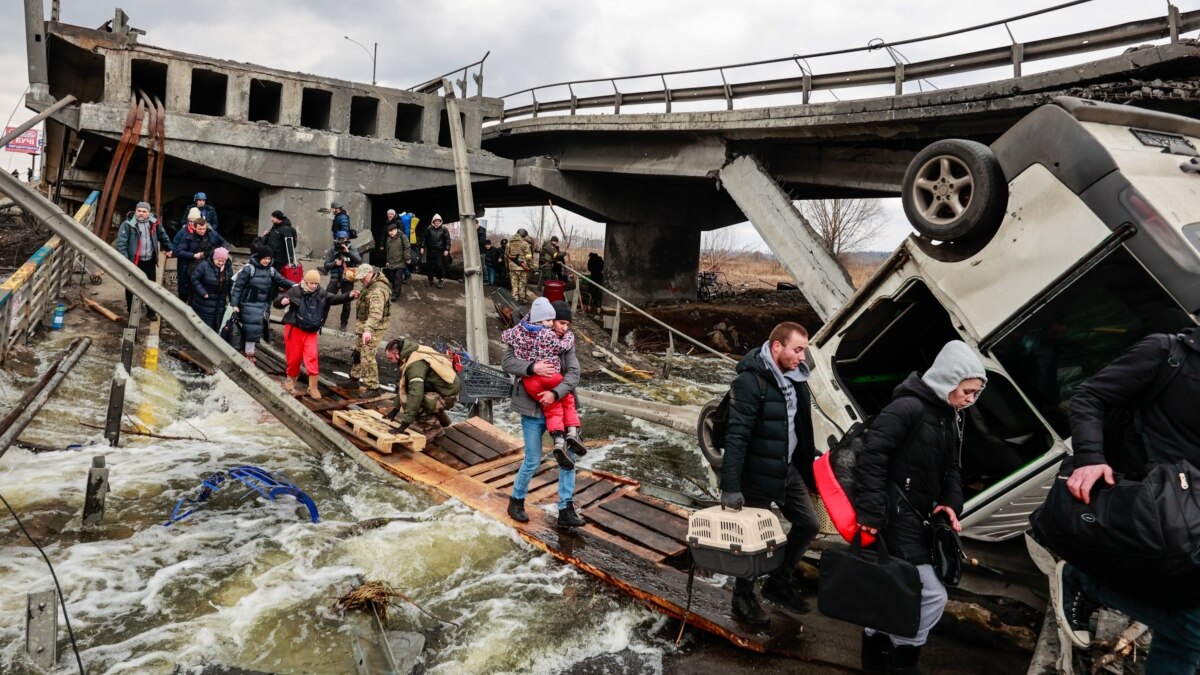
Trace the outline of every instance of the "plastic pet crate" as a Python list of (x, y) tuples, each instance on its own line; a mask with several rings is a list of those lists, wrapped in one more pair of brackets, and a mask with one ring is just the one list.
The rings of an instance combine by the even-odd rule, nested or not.
[(773, 512), (766, 509), (744, 508), (739, 511), (726, 510), (719, 505), (694, 512), (689, 520), (687, 539), (693, 559), (698, 567), (741, 578), (753, 578), (777, 569), (782, 564), (785, 539), (779, 520)]

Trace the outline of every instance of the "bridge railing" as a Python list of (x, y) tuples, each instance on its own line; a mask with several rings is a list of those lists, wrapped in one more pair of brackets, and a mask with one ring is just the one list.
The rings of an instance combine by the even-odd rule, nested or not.
[(445, 80), (455, 77), (454, 82), (461, 91), (461, 96), (465, 98), (469, 97), (468, 88), (468, 77), (476, 83), (476, 96), (483, 96), (483, 65), (490, 54), (490, 49), (481, 59), (409, 88), (409, 90), (417, 93), (436, 94), (442, 91)]
[[(10, 350), (23, 340), (28, 339), (52, 311), (77, 264), (83, 265), (83, 256), (54, 235), (0, 286), (0, 365), (4, 362)], [(90, 227), (95, 217), (94, 205), (100, 194), (94, 190), (76, 213), (75, 221)]]
[[(1082, 4), (1090, 0), (1075, 0), (1060, 5), (954, 31), (889, 43), (874, 39), (866, 46), (722, 66), (620, 77), (577, 80), (533, 87), (504, 95), (505, 107), (499, 121), (548, 113), (576, 114), (578, 110), (610, 108), (613, 114), (620, 114), (623, 106), (663, 104), (664, 112), (671, 113), (673, 103), (723, 100), (727, 110), (733, 110), (735, 100), (769, 95), (800, 94), (802, 104), (809, 104), (812, 92), (837, 90), (852, 87), (893, 84), (896, 96), (904, 93), (904, 83), (994, 68), (1011, 66), (1013, 77), (1021, 77), (1023, 64), (1053, 58), (1072, 56), (1169, 37), (1174, 44), (1182, 34), (1200, 28), (1200, 10), (1181, 12), (1173, 5), (1168, 5), (1167, 15), (1023, 43), (1015, 41), (1008, 24)], [(1012, 44), (910, 63), (896, 48), (964, 34), (1003, 25), (1009, 33)], [(812, 59), (884, 50), (894, 65), (824, 73), (815, 72), (809, 63)], [(733, 72), (779, 64), (795, 64), (795, 76), (737, 82), (730, 81)], [(671, 87), (667, 78), (706, 76), (715, 81), (708, 85)], [(576, 86), (610, 84), (613, 93), (578, 97)], [(639, 84), (639, 80), (658, 81), (662, 86), (621, 92), (621, 85)], [(559, 98), (538, 100), (548, 94)]]

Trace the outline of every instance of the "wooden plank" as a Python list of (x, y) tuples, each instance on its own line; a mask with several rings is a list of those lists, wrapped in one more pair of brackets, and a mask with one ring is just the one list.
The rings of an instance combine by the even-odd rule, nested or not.
[(493, 426), (489, 425), (479, 418), (470, 418), (466, 422), (453, 427), (483, 444), (493, 448), (502, 449), (507, 452), (517, 448), (522, 448), (524, 443), (506, 434)]
[(631, 498), (628, 493), (623, 498), (609, 501), (601, 505), (602, 509), (618, 515), (680, 542), (685, 545), (687, 533), (688, 520), (650, 506)]
[(617, 546), (644, 560), (655, 563), (659, 563), (667, 558), (663, 554), (640, 545), (622, 537), (611, 533), (594, 524), (590, 523), (576, 531), (583, 531), (591, 536)]
[(306, 407), (315, 412), (321, 412), (345, 409), (353, 405), (368, 405), (374, 403), (386, 401), (394, 397), (391, 394), (382, 396), (364, 399), (357, 399), (353, 398), (338, 400), (329, 400), (325, 398), (319, 401), (315, 401), (309, 398), (304, 397), (307, 403)]
[[(498, 490), (506, 490), (514, 484), (517, 474), (516, 470), (514, 472), (488, 484), (492, 488)], [(558, 468), (554, 462), (543, 462), (533, 476), (535, 477), (553, 469), (556, 473)]]
[[(531, 481), (529, 487), (529, 491), (535, 491), (551, 484), (557, 485), (560, 472), (557, 470), (541, 470)], [(557, 469), (556, 464), (552, 469)]]
[(656, 550), (668, 557), (680, 554), (687, 550), (687, 546), (681, 542), (658, 533), (635, 522), (601, 508), (594, 507), (589, 509), (582, 515), (586, 518), (619, 535), (629, 539), (640, 545)]
[(487, 458), (481, 456), (444, 435), (437, 439), (436, 443), (442, 449), (458, 458), (469, 466), (484, 462)]
[[(524, 460), (523, 455), (518, 462), (512, 463), (475, 476), (480, 481), (490, 484), (497, 480), (507, 476), (515, 475), (519, 470)], [(542, 465), (550, 463), (543, 460)]]
[(441, 463), (453, 469), (458, 470), (466, 469), (470, 466), (456, 457), (435, 446), (427, 446), (424, 454), (434, 458)]
[[(557, 502), (557, 492), (558, 486), (555, 482), (554, 484), (544, 486), (536, 491), (532, 490), (528, 493), (526, 498), (527, 502), (535, 503), (540, 502), (549, 497)], [(599, 480), (593, 476), (589, 475), (577, 476), (575, 490), (575, 494), (578, 494), (585, 490)]]
[(682, 518), (686, 521), (690, 520), (692, 512), (686, 508), (680, 505), (634, 491), (629, 493), (629, 497), (642, 503)]
[(470, 450), (481, 457), (486, 461), (494, 459), (504, 453), (499, 450), (475, 439), (469, 435), (463, 432), (461, 428), (452, 427), (446, 430), (445, 436), (450, 438), (455, 442), (464, 447)]
[(465, 473), (470, 476), (478, 477), (493, 470), (520, 464), (523, 460), (523, 456), (519, 455), (515, 456), (511, 455), (505, 455), (471, 467)]
[(604, 479), (598, 479), (596, 483), (581, 491), (577, 490), (574, 499), (576, 509), (588, 507), (598, 500), (608, 496), (614, 490), (619, 489), (620, 485)]

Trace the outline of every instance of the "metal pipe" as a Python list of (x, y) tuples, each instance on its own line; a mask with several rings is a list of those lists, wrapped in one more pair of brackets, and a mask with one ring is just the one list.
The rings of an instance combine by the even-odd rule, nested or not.
[(73, 340), (68, 348), (29, 391), (21, 399), (0, 423), (0, 458), (4, 454), (48, 401), (51, 396), (90, 346), (93, 341), (89, 336)]
[(37, 115), (16, 127), (10, 132), (0, 137), (0, 146), (6, 145), (37, 124), (41, 122), (59, 110), (76, 101), (76, 98), (72, 95), (68, 95)]
[[(736, 360), (704, 344), (681, 332), (647, 313), (632, 303), (624, 299), (612, 291), (589, 279), (588, 282), (614, 298), (661, 327), (700, 348), (733, 364), (737, 364)], [(563, 263), (563, 267), (575, 274), (578, 280), (585, 277), (582, 273)]]

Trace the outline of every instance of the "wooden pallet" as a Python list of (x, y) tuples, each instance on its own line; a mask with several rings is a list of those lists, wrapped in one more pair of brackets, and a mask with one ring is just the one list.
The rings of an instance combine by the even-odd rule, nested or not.
[(398, 424), (386, 419), (377, 410), (334, 410), (331, 416), (333, 425), (365, 441), (372, 447), (383, 453), (391, 453), (397, 446), (416, 452), (424, 451), (426, 444), (426, 435), (411, 431), (397, 432)]

